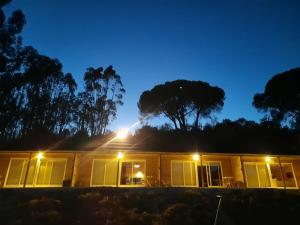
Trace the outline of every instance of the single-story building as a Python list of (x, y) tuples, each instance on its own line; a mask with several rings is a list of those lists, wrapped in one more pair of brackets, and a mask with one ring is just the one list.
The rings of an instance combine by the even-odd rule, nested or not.
[(43, 187), (98, 187), (102, 186), (123, 187), (183, 187), (224, 188), (275, 188), (298, 189), (300, 185), (300, 156), (282, 155), (210, 153), (166, 152), (154, 152), (138, 150), (108, 150), (103, 149), (91, 151), (0, 151), (0, 188), (20, 188)]

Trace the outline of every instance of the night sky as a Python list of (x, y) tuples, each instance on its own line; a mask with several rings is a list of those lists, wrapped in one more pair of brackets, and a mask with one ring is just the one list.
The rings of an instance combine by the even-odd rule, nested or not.
[[(263, 91), (266, 82), (274, 75), (300, 65), (300, 0), (284, 0), (280, 1), (272, 0), (201, 1), (175, 0), (148, 1), (144, 0), (131, 1), (125, 0), (115, 1), (87, 0), (83, 1), (69, 0), (14, 0), (5, 8), (7, 13), (15, 9), (22, 9), (26, 16), (27, 23), (22, 35), (25, 45), (33, 45), (40, 53), (59, 59), (64, 66), (64, 72), (70, 72), (74, 75), (80, 90), (83, 85), (83, 75), (86, 68), (90, 66), (95, 67), (113, 65), (122, 78), (126, 91), (124, 106), (120, 107), (118, 113), (118, 119), (113, 122), (111, 129), (129, 126), (138, 121), (138, 113), (137, 102), (141, 93), (157, 84), (177, 79), (201, 80), (224, 89), (226, 94), (225, 105), (222, 112), (217, 115), (219, 121), (225, 118), (236, 119), (242, 117), (258, 121), (262, 117), (252, 105), (253, 94)], [(152, 124), (162, 123), (163, 121), (153, 120)]]

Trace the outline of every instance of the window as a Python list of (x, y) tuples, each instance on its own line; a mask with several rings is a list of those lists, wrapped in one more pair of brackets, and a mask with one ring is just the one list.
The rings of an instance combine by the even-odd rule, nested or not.
[(41, 165), (37, 166), (38, 170), (36, 182), (36, 186), (62, 186), (65, 174), (66, 160), (64, 159), (44, 159), (40, 161), (40, 164)]
[(66, 159), (43, 159), (40, 161), (33, 159), (30, 161), (29, 168), (28, 165), (29, 158), (11, 158), (4, 186), (7, 187), (23, 187), (25, 180), (26, 172), (28, 167), (28, 171), (26, 181), (26, 187), (37, 187), (41, 186), (50, 187), (62, 186), (65, 174), (66, 164)]
[(199, 186), (202, 187), (221, 187), (222, 185), (222, 178), (221, 163), (219, 162), (204, 162), (202, 163), (202, 167), (200, 166), (198, 166), (198, 174)]
[(271, 187), (284, 187), (284, 184), (281, 172), (280, 165), (278, 164), (272, 164), (274, 163), (270, 164), (269, 165), (271, 176)]
[(291, 163), (283, 163), (281, 164), (282, 168), (282, 171), (284, 178), (285, 183), (287, 188), (297, 188), (297, 185), (295, 179), (293, 168)]
[[(271, 187), (278, 188), (284, 188), (284, 182), (287, 188), (297, 188), (297, 185), (295, 179), (293, 168), (291, 163), (281, 163), (281, 170), (279, 163), (244, 163), (245, 174), (248, 187), (259, 188), (259, 187), (266, 188)], [(283, 175), (285, 177), (282, 177), (282, 173)]]
[(26, 158), (12, 158), (10, 161), (10, 162), (4, 186), (7, 187), (21, 187), (24, 185), (25, 179), (26, 169), (27, 171), (28, 159)]
[(267, 164), (261, 163), (246, 163), (244, 164), (244, 168), (247, 184), (248, 187), (256, 188), (261, 187), (271, 187), (271, 184)]
[(171, 161), (171, 182), (172, 186), (197, 186), (196, 177), (195, 162), (191, 161)]
[(120, 181), (120, 185), (139, 186), (144, 186), (145, 184), (145, 162), (143, 161), (122, 161), (121, 164)]
[(109, 160), (95, 159), (93, 162), (92, 172), (91, 179), (91, 186), (116, 186), (117, 182), (117, 173), (118, 161), (116, 160)]

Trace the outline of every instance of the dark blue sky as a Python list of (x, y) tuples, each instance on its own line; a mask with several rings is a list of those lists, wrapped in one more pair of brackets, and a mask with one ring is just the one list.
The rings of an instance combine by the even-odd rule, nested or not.
[(81, 89), (83, 73), (88, 66), (104, 66), (113, 65), (122, 78), (127, 92), (124, 101), (125, 105), (119, 108), (117, 120), (113, 122), (111, 129), (129, 126), (138, 120), (137, 102), (141, 93), (157, 84), (172, 80), (179, 79), (201, 80), (224, 89), (226, 94), (226, 99), (224, 109), (218, 116), (219, 122), (224, 118), (236, 119), (242, 117), (253, 120), (258, 120), (262, 117), (252, 106), (252, 99), (254, 94), (263, 91), (265, 83), (274, 75), (278, 73), (300, 65), (300, 0), (281, 0), (241, 0), (205, 1), (171, 0), (149, 1), (143, 0), (131, 1), (123, 0), (115, 1), (87, 0), (83, 1), (69, 0), (14, 0), (5, 10), (9, 12), (14, 9), (22, 9), (26, 16), (27, 22), (23, 35), (24, 45), (32, 45), (42, 53), (59, 59), (64, 64), (64, 72), (71, 72), (74, 76)]

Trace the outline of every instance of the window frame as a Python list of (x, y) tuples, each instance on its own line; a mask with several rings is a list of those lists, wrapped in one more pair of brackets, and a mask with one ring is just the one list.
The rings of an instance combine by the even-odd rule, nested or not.
[[(171, 176), (170, 175), (171, 179), (171, 187), (199, 187), (198, 177), (197, 166), (197, 162), (196, 162), (192, 160), (171, 160), (170, 166)], [(186, 185), (185, 182), (185, 178), (183, 174), (183, 176), (184, 184), (182, 185), (174, 185), (173, 182), (173, 173), (172, 164), (173, 162), (177, 163), (181, 163), (183, 164), (187, 162), (193, 164), (194, 164), (195, 176), (195, 185)], [(184, 170), (183, 172), (184, 175)], [(182, 168), (184, 169), (184, 167)]]
[[(279, 164), (281, 164), (280, 168), (281, 166), (281, 171), (282, 169), (282, 165), (291, 165), (292, 172), (293, 174), (293, 178), (295, 183), (295, 187), (290, 187), (286, 186), (286, 182), (284, 177), (283, 178), (285, 188), (288, 189), (298, 189), (298, 185), (294, 170), (293, 163), (289, 162), (284, 162)], [(283, 174), (282, 174), (283, 177), (284, 176)]]
[[(244, 162), (243, 168), (245, 172), (245, 167), (246, 164), (251, 165), (255, 165), (256, 167), (256, 171), (258, 178), (259, 187), (249, 187), (248, 184), (247, 174), (245, 173), (245, 179), (247, 188), (267, 188), (282, 189), (286, 188), (287, 189), (298, 189), (298, 186), (294, 170), (293, 165), (293, 163), (288, 162), (278, 163), (274, 163), (256, 162)], [(284, 183), (284, 186), (282, 187), (272, 187), (272, 182), (271, 184), (272, 178), (272, 174), (271, 170), (270, 165), (278, 165), (282, 173), (282, 165), (291, 165), (293, 176), (294, 181), (295, 183), (295, 187), (290, 187), (286, 186), (286, 182), (284, 177), (282, 178)], [(257, 165), (265, 165), (267, 169), (268, 173), (268, 177), (270, 182), (270, 187), (261, 187), (261, 183), (260, 178), (258, 171)], [(283, 173), (282, 176), (284, 176)]]
[[(52, 161), (50, 162), (59, 161), (63, 161), (65, 162), (63, 176), (63, 180), (61, 185), (53, 185), (49, 184), (45, 185), (43, 184), (41, 185), (37, 184), (38, 177), (40, 172), (40, 166), (41, 160), (39, 163), (37, 159), (35, 162), (35, 165), (33, 173), (33, 183), (31, 184), (25, 184), (26, 189), (27, 188), (44, 187), (61, 187), (63, 186), (63, 182), (65, 179), (67, 165), (68, 159), (66, 158), (47, 158), (45, 159), (41, 159), (44, 161)], [(27, 179), (28, 175), (28, 173), (26, 177), (27, 168), (29, 173), (29, 167), (32, 159), (29, 160), (29, 158), (16, 158), (12, 157), (14, 158), (10, 158), (10, 162), (7, 170), (3, 188), (17, 188), (24, 187), (24, 183), (27, 182), (27, 181), (23, 180), (25, 181), (21, 184), (17, 185), (8, 185), (6, 184), (7, 182), (9, 171), (10, 173), (11, 165), (12, 161), (16, 159), (22, 159), (24, 165), (24, 161), (27, 161), (27, 167), (26, 165), (25, 169), (23, 165), (22, 172), (24, 168), (25, 170), (25, 179)], [(52, 174), (52, 169), (51, 171), (51, 176)]]
[[(244, 163), (243, 167), (244, 171), (246, 171), (245, 169), (245, 165), (255, 165), (256, 173), (258, 178), (258, 182), (259, 186), (257, 187), (249, 187), (248, 180), (246, 172), (244, 173), (245, 175), (245, 179), (247, 188), (275, 188), (277, 187), (272, 187), (271, 181), (272, 177), (271, 178), (270, 166), (269, 168), (268, 163), (262, 162), (244, 162), (243, 165)], [(270, 186), (271, 187), (261, 187), (261, 183), (260, 178), (261, 180), (258, 170), (258, 166), (256, 165), (265, 165), (267, 169), (268, 175)]]
[[(32, 186), (33, 187), (61, 187), (63, 186), (63, 182), (65, 179), (67, 164), (67, 160), (68, 162), (67, 158), (46, 158), (45, 160), (45, 158), (40, 161), (47, 161), (47, 164), (49, 160), (50, 161), (53, 163), (55, 161), (65, 161), (65, 163), (63, 175), (62, 184), (60, 185), (49, 185), (51, 184), (43, 185), (45, 184), (41, 185), (38, 185), (37, 182), (39, 176), (40, 170), (40, 164), (38, 167), (38, 171), (34, 171), (36, 172), (34, 176), (34, 182)], [(51, 176), (52, 174), (52, 168), (51, 170)], [(53, 164), (52, 167), (53, 169)], [(38, 161), (37, 162), (38, 164)]]
[[(207, 188), (223, 188), (224, 186), (223, 178), (222, 161), (203, 161), (202, 164), (202, 166), (206, 166), (204, 167), (209, 168), (209, 173), (208, 170), (206, 176), (207, 178), (208, 184)], [(217, 186), (213, 185), (209, 185), (212, 183), (211, 180), (211, 175), (210, 164), (215, 164), (213, 163), (218, 164), (219, 164), (220, 170), (220, 177), (221, 175), (220, 179), (221, 185)]]
[[(118, 181), (119, 180), (118, 176), (119, 170), (118, 172), (119, 161), (116, 159), (93, 159), (91, 172), (90, 181), (90, 187), (117, 187)], [(117, 164), (117, 169), (116, 180), (116, 184), (114, 185), (105, 185), (107, 184), (101, 185), (94, 185), (93, 186), (92, 181), (94, 170), (94, 165), (95, 161), (115, 161)], [(105, 182), (106, 173), (105, 175), (106, 171), (106, 164), (105, 165), (104, 180)]]
[[(24, 179), (27, 179), (26, 178), (26, 173), (29, 161), (29, 158), (15, 157), (11, 158), (10, 159), (10, 160), (8, 168), (6, 172), (5, 180), (4, 183), (3, 187), (6, 188), (14, 188), (23, 187), (25, 182), (25, 180), (24, 181), (21, 185), (20, 183), (20, 180), (22, 180), (22, 176), (24, 168), (24, 161), (27, 161), (27, 166), (25, 168), (25, 175)], [(22, 168), (20, 177), (19, 181), (19, 185), (7, 185), (7, 182), (8, 176), (10, 172), (11, 165), (13, 160), (23, 160)]]
[[(119, 168), (118, 173), (118, 186), (121, 187), (145, 187), (147, 182), (146, 169), (146, 160), (136, 159), (138, 160), (130, 159), (126, 159), (122, 160), (119, 160), (118, 163)], [(143, 185), (129, 184), (123, 185), (125, 184), (121, 184), (122, 167), (122, 163), (126, 163), (127, 162), (133, 163), (136, 162), (143, 162), (144, 164), (144, 172), (143, 170), (144, 176), (144, 183)]]

